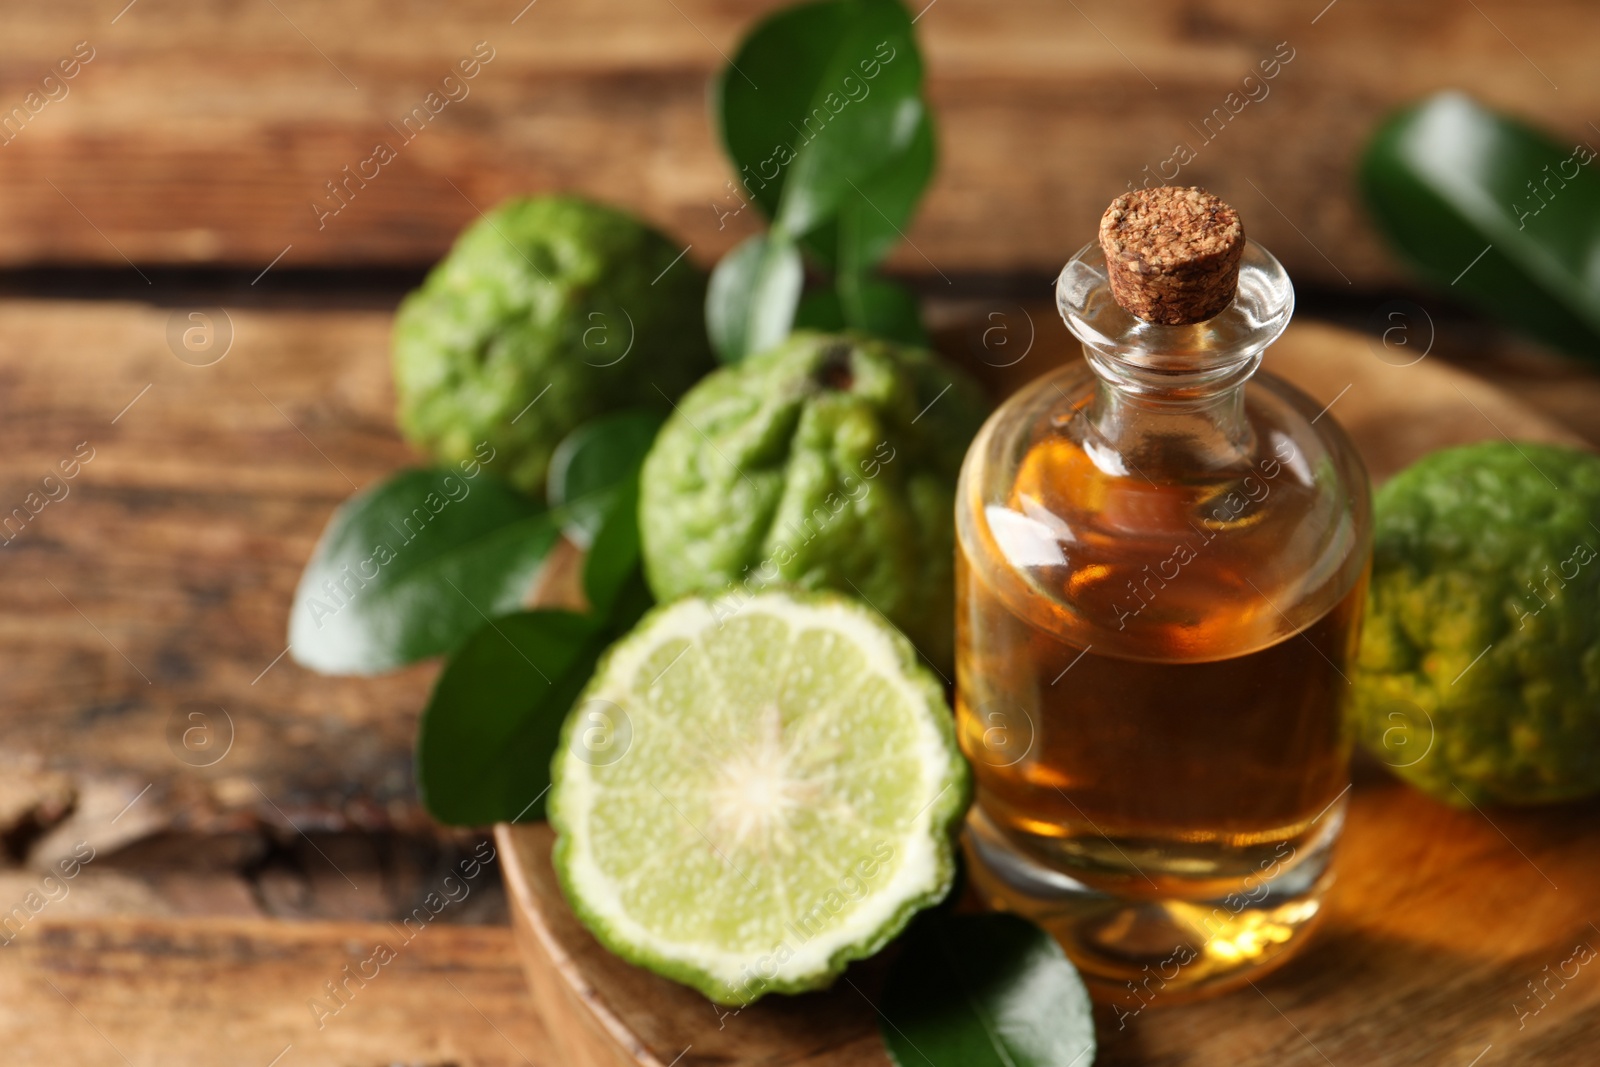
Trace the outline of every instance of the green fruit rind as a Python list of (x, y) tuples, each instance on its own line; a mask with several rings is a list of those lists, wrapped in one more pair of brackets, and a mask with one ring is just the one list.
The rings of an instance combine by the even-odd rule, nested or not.
[[(607, 949), (624, 959), (697, 990), (716, 1003), (741, 1007), (768, 993), (796, 993), (826, 988), (855, 960), (872, 956), (902, 931), (915, 914), (944, 900), (955, 879), (954, 838), (971, 796), (970, 772), (959, 750), (943, 688), (921, 662), (911, 642), (858, 602), (830, 592), (769, 590), (753, 597), (687, 598), (654, 609), (602, 657), (593, 679), (566, 720), (553, 765), (548, 817), (558, 836), (552, 861), (563, 891), (578, 918)], [(583, 712), (590, 700), (630, 701), (629, 689), (655, 667), (649, 656), (675, 640), (695, 649), (696, 636), (743, 619), (753, 626), (763, 613), (794, 628), (788, 657), (812, 627), (826, 638), (846, 635), (869, 665), (870, 680), (882, 679), (905, 706), (916, 709), (911, 722), (919, 774), (914, 817), (888, 831), (895, 866), (886, 884), (849, 898), (853, 903), (812, 936), (808, 923), (824, 911), (822, 899), (805, 897), (790, 911), (780, 940), (741, 947), (705, 940), (676, 939), (628, 911), (619, 892), (618, 880), (604, 872), (591, 819), (605, 787), (595, 765), (581, 756), (590, 720)], [(680, 775), (672, 795), (655, 790), (690, 849), (720, 858), (719, 877), (734, 895), (733, 910), (754, 886), (783, 884), (795, 857), (757, 864), (731, 846), (726, 854), (680, 810), (709, 778), (684, 783)], [(708, 696), (693, 709), (694, 719), (663, 726), (637, 709), (631, 718), (634, 746), (649, 745), (648, 729), (677, 730), (685, 739), (737, 703)], [(743, 679), (722, 677), (716, 683), (720, 695), (776, 668), (764, 661), (750, 663)], [(641, 830), (636, 838), (620, 837), (622, 849), (656, 847), (661, 836)], [(670, 780), (679, 767), (631, 768), (654, 786), (653, 774)], [(685, 906), (714, 913), (723, 897), (687, 900)], [(646, 685), (646, 693), (657, 693), (670, 665)], [(830, 701), (852, 701), (856, 692), (830, 694)], [(837, 794), (817, 799), (818, 810), (839, 799)], [(851, 721), (868, 710), (848, 703)], [(735, 868), (729, 853), (744, 861)]]
[(1351, 712), (1359, 737), (1383, 763), (1424, 791), (1451, 804), (1562, 802), (1600, 791), (1600, 527), (1600, 456), (1536, 443), (1489, 442), (1433, 453), (1392, 479), (1376, 496), (1375, 554)]
[(466, 229), (421, 287), (407, 296), (397, 313), (392, 343), (399, 425), (412, 445), (444, 464), (484, 457), (480, 445), (493, 450), (492, 470), (528, 493), (541, 491), (552, 451), (568, 433), (595, 416), (633, 406), (668, 410), (668, 403), (713, 366), (702, 317), (706, 276), (682, 256), (681, 246), (624, 212), (570, 195), (509, 199)]
[(838, 591), (864, 599), (902, 629), (932, 664), (945, 669), (953, 659), (953, 512), (955, 486), (965, 451), (987, 412), (979, 388), (929, 352), (851, 334), (799, 332), (779, 346), (711, 374), (684, 397), (656, 440), (643, 469), (640, 515), (645, 571), (652, 590), (661, 602), (692, 593), (711, 596), (777, 584)]

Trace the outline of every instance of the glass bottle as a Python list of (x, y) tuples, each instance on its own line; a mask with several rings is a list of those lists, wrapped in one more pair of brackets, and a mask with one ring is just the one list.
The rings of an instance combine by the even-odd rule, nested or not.
[(1100, 244), (1085, 246), (1057, 280), (1057, 306), (1087, 356), (1019, 390), (989, 418), (967, 454), (957, 496), (957, 705), (959, 736), (978, 785), (966, 838), (974, 885), (995, 906), (1024, 913), (1056, 935), (1095, 993), (1124, 1019), (1147, 1005), (1228, 987), (1277, 963), (1304, 940), (1330, 881), (1329, 857), (1344, 816), (1350, 743), (1342, 725), (1371, 552), (1369, 483), (1363, 464), (1336, 421), (1296, 388), (1256, 369), (1291, 317), (1294, 291), (1281, 264), (1240, 232), (1236, 289), (1221, 312), (1200, 322), (1166, 325), (1144, 321), (1118, 304)]

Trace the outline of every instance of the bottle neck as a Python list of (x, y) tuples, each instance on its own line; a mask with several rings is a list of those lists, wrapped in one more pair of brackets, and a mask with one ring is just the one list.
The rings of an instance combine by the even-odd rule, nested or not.
[(1067, 325), (1083, 344), (1085, 355), (1098, 380), (1096, 395), (1085, 411), (1102, 467), (1111, 470), (1122, 460), (1135, 465), (1156, 464), (1167, 470), (1216, 469), (1252, 453), (1255, 443), (1244, 405), (1244, 385), (1259, 366), (1265, 349), (1281, 334), (1293, 312), (1293, 289), (1279, 261), (1253, 242), (1247, 242), (1240, 271), (1238, 292), (1229, 307), (1211, 319), (1191, 325), (1156, 325), (1136, 318), (1116, 303), (1107, 280), (1104, 256), (1097, 244), (1087, 246), (1069, 261), (1057, 282), (1057, 305)]
[(1255, 435), (1246, 414), (1244, 386), (1248, 372), (1234, 382), (1202, 395), (1177, 398), (1164, 394), (1153, 396), (1132, 390), (1122, 383), (1100, 374), (1093, 397), (1084, 412), (1093, 445), (1106, 451), (1101, 466), (1131, 467), (1125, 474), (1153, 477), (1156, 472), (1215, 470), (1250, 461), (1256, 447)]

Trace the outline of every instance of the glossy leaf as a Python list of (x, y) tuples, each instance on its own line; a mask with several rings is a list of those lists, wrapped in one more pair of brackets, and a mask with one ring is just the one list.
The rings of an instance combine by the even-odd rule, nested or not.
[(552, 463), (550, 498), (558, 514), (581, 517), (589, 543), (581, 574), (589, 613), (544, 610), (516, 613), (484, 622), (446, 664), (419, 725), (417, 764), (418, 788), (430, 813), (443, 823), (463, 825), (542, 818), (549, 767), (564, 719), (606, 645), (635, 622), (652, 603), (641, 572), (637, 511), (639, 470), (661, 420), (658, 415), (626, 413), (589, 422), (561, 444)]
[(783, 340), (791, 331), (804, 280), (801, 256), (794, 244), (779, 232), (749, 237), (720, 260), (712, 273), (707, 294), (707, 326), (714, 347), (721, 361), (732, 364)]
[(638, 521), (638, 464), (620, 484), (609, 489), (602, 518), (584, 561), (583, 583), (590, 610), (597, 618), (608, 619), (631, 578), (640, 572), (641, 554)]
[(925, 113), (911, 144), (843, 199), (836, 218), (805, 236), (800, 243), (824, 266), (838, 277), (841, 288), (849, 285), (851, 277), (865, 278), (903, 237), (918, 201), (932, 175), (936, 160), (932, 121)]
[(837, 42), (846, 34), (854, 0), (827, 0), (782, 8), (756, 25), (712, 84), (712, 110), (723, 145), (739, 173), (741, 181), (769, 219), (776, 217), (780, 195), (794, 157), (792, 122), (807, 112), (822, 74), (835, 54)]
[[(920, 99), (921, 73), (904, 10), (897, 2), (864, 0), (862, 6), (876, 16), (863, 18), (847, 41), (841, 41), (835, 64), (824, 76), (819, 92), (802, 125), (807, 139), (799, 142), (774, 222), (792, 233), (805, 234), (836, 214), (843, 199), (856, 195), (864, 182), (887, 162), (901, 157), (925, 117), (925, 103)], [(882, 73), (871, 94), (855, 105), (831, 87), (853, 83), (852, 57), (894, 56), (881, 67)], [(876, 105), (870, 102), (880, 94), (887, 96)], [(823, 126), (822, 116), (833, 115)]]
[(563, 721), (590, 676), (604, 644), (599, 626), (586, 616), (564, 611), (541, 610), (509, 614), (481, 625), (447, 663), (421, 716), (416, 751), (416, 775), (422, 803), (434, 818), (447, 825), (476, 826), (503, 821), (535, 821), (544, 817), (544, 797), (550, 783), (550, 767)]
[(907, 149), (926, 113), (921, 96), (922, 69), (908, 13), (898, 0), (828, 0), (781, 11), (762, 22), (748, 37), (714, 85), (714, 107), (723, 141), (744, 182), (763, 210), (789, 233), (802, 236), (833, 217), (845, 195)]
[(906, 148), (853, 189), (841, 202), (838, 219), (835, 259), (839, 273), (863, 273), (881, 261), (895, 244), (903, 238), (917, 203), (931, 178), (936, 164), (936, 149), (931, 119), (925, 112)]
[(665, 417), (655, 411), (627, 411), (591, 420), (568, 435), (553, 452), (546, 489), (551, 509), (562, 513), (564, 531), (575, 544), (588, 548), (611, 505), (611, 490), (635, 477)]
[(560, 443), (552, 459), (549, 491), (551, 506), (567, 517), (568, 536), (586, 550), (582, 582), (591, 612), (602, 620), (609, 619), (613, 607), (640, 566), (640, 541), (638, 527), (638, 476), (644, 460), (664, 419), (657, 412), (637, 411), (603, 417), (585, 424)]
[(914, 293), (890, 281), (872, 277), (857, 279), (841, 277), (838, 283), (841, 303), (849, 327), (888, 339), (914, 345), (926, 345), (927, 336), (922, 324), (919, 301)]
[(291, 656), (304, 666), (330, 674), (373, 674), (443, 653), (459, 645), (489, 617), (517, 608), (559, 534), (545, 508), (485, 472), (471, 478), (449, 469), (412, 469), (351, 498), (335, 511), (302, 575), (291, 610), (289, 632)]
[(1514, 328), (1576, 354), (1595, 355), (1600, 349), (1600, 277), (1593, 265), (1600, 261), (1600, 177), (1593, 142), (1564, 145), (1521, 123), (1487, 110), (1460, 93), (1441, 93), (1390, 118), (1375, 135), (1361, 164), (1361, 185), (1372, 216), (1399, 252), (1424, 276)]
[(807, 329), (822, 332), (836, 332), (848, 328), (837, 289), (829, 287), (814, 289), (805, 293), (797, 310), (794, 325), (795, 330)]
[(881, 997), (880, 1031), (893, 1061), (901, 1067), (1089, 1067), (1095, 1056), (1095, 1041), (1090, 1002), (1082, 981), (1053, 938), (1033, 924), (1017, 916), (996, 913), (975, 915), (930, 915), (912, 927), (891, 970)]

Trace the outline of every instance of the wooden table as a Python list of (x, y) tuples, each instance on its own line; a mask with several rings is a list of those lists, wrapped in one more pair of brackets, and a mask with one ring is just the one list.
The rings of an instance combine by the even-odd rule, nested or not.
[[(556, 1062), (518, 1001), (507, 930), (505, 901), (489, 879), (324, 1032), (307, 1031), (307, 999), (357, 948), (414, 908), (485, 837), (439, 830), (419, 811), (411, 783), (411, 739), (435, 664), (364, 680), (314, 677), (284, 656), (287, 607), (302, 564), (337, 502), (414, 459), (393, 431), (387, 320), (401, 289), (483, 208), (508, 195), (570, 188), (627, 205), (682, 239), (690, 259), (706, 265), (756, 226), (749, 212), (718, 222), (733, 202), (705, 112), (705, 82), (747, 27), (780, 0), (463, 0), (445, 7), (364, 0), (183, 3), (160, 0), (63, 0), (9, 11), (0, 41), (0, 118), (11, 114), (65, 56), (81, 57), (65, 93), (0, 134), (0, 293), (72, 292), (89, 300), (0, 300), (0, 909), (20, 901), (82, 841), (97, 855), (0, 962), (0, 1061), (52, 1063), (243, 1063), (334, 1064)], [(1203, 147), (1181, 176), (1232, 199), (1326, 315), (1365, 329), (1404, 277), (1367, 226), (1350, 184), (1356, 150), (1385, 111), (1422, 94), (1459, 84), (1572, 140), (1591, 139), (1600, 104), (1588, 43), (1600, 14), (1584, 0), (1395, 3), (1316, 0), (1245, 12), (1220, 0), (1158, 0), (1140, 7), (1047, 0), (914, 0), (943, 147), (938, 179), (891, 265), (924, 293), (943, 348), (1005, 389), (1068, 353), (1043, 280), (1089, 234), (1103, 204), (1186, 141)], [(1600, 377), (1423, 299), (1439, 333), (1429, 359), (1454, 361), (1600, 447)], [(377, 179), (327, 192), (473, 52), (493, 58)], [(1233, 112), (1227, 98), (1268, 58), (1281, 62), (1268, 94)], [(215, 738), (216, 761), (196, 761), (173, 737), (198, 724)], [(174, 334), (212, 329), (207, 351), (180, 360)], [(1152, 1062), (1178, 1062), (1178, 1043), (1153, 1043)], [(454, 1002), (451, 979), (487, 1019)]]
[[(673, 231), (707, 264), (755, 226), (751, 211), (720, 222), (738, 203), (706, 119), (705, 82), (751, 23), (780, 0), (456, 0), (447, 7), (362, 0), (192, 4), (153, 0), (66, 0), (10, 10), (0, 49), (0, 107), (8, 110), (82, 40), (95, 56), (0, 152), (0, 263), (229, 264), (249, 270), (431, 262), (477, 211), (512, 193), (570, 187), (632, 206)], [(1157, 173), (1210, 187), (1245, 212), (1248, 227), (1302, 279), (1342, 287), (1394, 282), (1402, 276), (1373, 234), (1351, 188), (1356, 152), (1386, 111), (1427, 93), (1455, 87), (1546, 125), (1563, 143), (1599, 142), (1600, 84), (1590, 73), (1600, 10), (1587, 1), (1311, 0), (1244, 6), (1224, 0), (1155, 0), (1134, 6), (1102, 0), (913, 0), (943, 146), (937, 181), (894, 262), (927, 277), (1053, 270), (1079, 245), (1111, 197)], [(480, 43), (491, 58), (429, 122), (403, 132), (402, 123)], [(347, 178), (382, 140), (399, 155), (370, 181)], [(1181, 143), (1196, 157), (1176, 172), (1169, 162)]]
[[(167, 329), (191, 310), (57, 302), (0, 302), (0, 492), (8, 513), (40, 488), (43, 475), (86, 447), (79, 475), (6, 543), (0, 569), (0, 639), (9, 655), (0, 719), (9, 774), (0, 793), (0, 829), (16, 834), (11, 850), (42, 864), (85, 835), (107, 850), (129, 847), (129, 865), (162, 866), (203, 842), (212, 868), (239, 869), (261, 859), (264, 837), (292, 848), (300, 832), (432, 834), (432, 823), (418, 810), (409, 775), (414, 722), (437, 667), (429, 663), (371, 680), (315, 676), (284, 656), (287, 608), (298, 574), (330, 512), (348, 494), (415, 460), (394, 432), (387, 355), (388, 316), (378, 312), (227, 312), (232, 348), (210, 367), (182, 362), (168, 348)], [(1600, 379), (1571, 363), (1528, 353), (1520, 360), (1544, 369), (1542, 378), (1509, 361), (1502, 382), (1572, 419), (1575, 432), (1600, 443)], [(1047, 307), (995, 300), (992, 306), (1034, 337), (1027, 357), (1004, 370), (985, 365), (969, 343), (978, 327), (946, 325), (942, 343), (1004, 390), (1068, 355), (1065, 330)], [(200, 720), (232, 745), (209, 766), (190, 766), (177, 757), (168, 731)], [(322, 918), (386, 914), (379, 902), (354, 893)], [(937, 312), (946, 323), (991, 324), (981, 300)], [(337, 843), (347, 862), (381, 865), (359, 837)], [(313, 880), (341, 882), (302, 842), (302, 859)], [(1483, 431), (1463, 426), (1463, 441)]]
[[(507, 930), (457, 926), (505, 917), (491, 880), (409, 952), (321, 1036), (306, 1001), (386, 925), (348, 925), (403, 916), (480, 837), (434, 834), (409, 787), (409, 752), (416, 718), (435, 668), (425, 665), (375, 680), (323, 679), (280, 657), (291, 590), (318, 531), (340, 499), (411, 460), (391, 425), (385, 312), (232, 310), (233, 344), (221, 360), (203, 368), (177, 359), (165, 338), (177, 311), (125, 304), (8, 301), (0, 304), (0, 492), (16, 504), (83, 441), (95, 450), (69, 488), (15, 534), (0, 562), (0, 637), (6, 653), (0, 714), (0, 815), (13, 868), (0, 870), (0, 903), (16, 904), (77, 841), (92, 842), (98, 855), (0, 963), (0, 1045), (48, 1062), (98, 1063), (96, 1025), (136, 1063), (198, 1064), (225, 1047), (264, 1063), (290, 1042), (303, 1063), (520, 1062), (439, 977), (442, 971), (539, 1066), (553, 1062), (521, 997)], [(1362, 921), (1400, 931), (1352, 957), (1326, 958), (1357, 1000), (1316, 1021), (1300, 1015), (1298, 986), (1270, 987), (1274, 1003), (1299, 1024), (1340, 1028), (1362, 1017), (1403, 1045), (1406, 1021), (1416, 1012), (1418, 1042), (1440, 1038), (1424, 1022), (1441, 997), (1483, 1007), (1485, 1044), (1508, 1018), (1519, 987), (1479, 963), (1483, 949), (1426, 923), (1432, 882), (1447, 881), (1437, 843), (1475, 827), (1487, 861), (1521, 874), (1516, 894), (1485, 883), (1482, 909), (1529, 908), (1583, 936), (1579, 903), (1590, 860), (1562, 853), (1563, 832), (1524, 815), (1493, 817), (1515, 848), (1468, 816), (1433, 808), (1395, 848), (1350, 865), (1352, 878), (1386, 879), (1397, 909)], [(1036, 373), (1068, 353), (1063, 332), (1047, 305), (980, 300), (934, 307), (943, 345), (1000, 384)], [(1600, 384), (1588, 371), (1534, 352), (1499, 355), (1503, 385), (1600, 442)], [(218, 707), (228, 712), (234, 743), (212, 767), (184, 765), (167, 741), (173, 715)], [(1196, 1007), (1162, 1037), (1107, 1039), (1117, 1062), (1179, 1063), (1209, 1018)], [(1003, 373), (983, 366), (981, 338), (992, 311), (1033, 327), (1029, 355)], [(1460, 981), (1389, 1000), (1371, 975), (1439, 964), (1441, 953), (1460, 955)], [(1544, 1014), (1546, 1042), (1592, 1040), (1588, 996), (1575, 987)], [(266, 916), (347, 920), (339, 925), (277, 926)], [(1563, 889), (1529, 878), (1518, 847)], [(1477, 1031), (1449, 1036), (1468, 1053)], [(1297, 1063), (1289, 1027), (1279, 1053)], [(1554, 961), (1526, 958), (1528, 977)], [(1382, 808), (1381, 791), (1360, 812)]]
[[(445, 925), (418, 927), (411, 940), (387, 923), (283, 923), (258, 920), (115, 918), (64, 920), (45, 915), (0, 956), (0, 1053), (8, 1067), (166, 1067), (224, 1063), (247, 1067), (511, 1067), (557, 1067), (537, 1018), (528, 1008), (527, 987), (507, 929)], [(392, 953), (382, 965), (373, 961), (380, 945)]]

